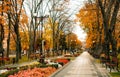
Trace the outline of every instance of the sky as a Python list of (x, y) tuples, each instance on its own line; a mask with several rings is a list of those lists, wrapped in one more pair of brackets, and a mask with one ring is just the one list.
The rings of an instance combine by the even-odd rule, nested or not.
[(76, 23), (74, 26), (73, 33), (75, 33), (78, 37), (79, 40), (83, 42), (85, 42), (86, 38), (87, 35), (84, 31), (80, 26), (79, 23)]
[[(73, 14), (70, 19), (74, 19), (73, 20), (76, 18), (75, 14), (79, 12), (77, 11), (81, 10), (79, 9), (83, 7), (85, 1), (89, 1), (87, 0), (70, 0), (69, 4), (68, 8), (69, 6), (70, 12), (68, 13), (71, 13), (72, 11)], [(81, 24), (77, 23), (73, 25), (75, 25), (75, 26), (73, 30), (74, 33), (77, 34), (79, 40), (84, 41), (85, 41), (86, 35), (86, 34), (79, 25)], [(29, 6), (25, 6), (26, 8), (27, 10)], [(27, 12), (29, 14), (27, 15), (31, 15), (29, 13), (31, 12)], [(28, 9), (27, 11), (29, 11)], [(29, 1), (30, 0), (28, 0), (28, 1)], [(28, 4), (29, 4), (29, 3), (28, 2)]]
[[(81, 7), (82, 8), (84, 6), (84, 2), (88, 0), (70, 0), (70, 5), (69, 6), (71, 9), (72, 12), (75, 8), (76, 9), (75, 12), (75, 13), (72, 17), (75, 18), (76, 18), (75, 14), (76, 14), (76, 12), (77, 14)], [(84, 42), (86, 38), (87, 35), (86, 34), (82, 28), (80, 27), (80, 23), (78, 22), (75, 24), (74, 25), (73, 33), (75, 33), (78, 37), (78, 39)]]

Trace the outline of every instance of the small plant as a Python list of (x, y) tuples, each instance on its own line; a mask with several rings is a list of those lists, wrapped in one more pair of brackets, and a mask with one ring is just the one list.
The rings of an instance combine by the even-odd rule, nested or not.
[(29, 60), (27, 56), (23, 55), (25, 56), (21, 56), (23, 57), (19, 60), (19, 63), (27, 62)]

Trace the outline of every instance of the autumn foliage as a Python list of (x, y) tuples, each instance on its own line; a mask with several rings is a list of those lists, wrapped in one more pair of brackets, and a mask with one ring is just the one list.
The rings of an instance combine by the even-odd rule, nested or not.
[[(103, 0), (96, 0), (95, 2), (87, 3), (86, 1), (85, 6), (84, 6), (80, 9), (79, 13), (75, 15), (78, 17), (79, 21), (81, 24), (81, 25), (85, 31), (86, 31), (88, 36), (87, 37), (86, 44), (87, 42), (86, 47), (92, 49), (90, 48), (96, 47), (97, 50), (100, 46), (103, 48), (103, 51), (109, 52), (110, 49), (112, 49), (116, 54), (117, 50), (118, 52), (120, 48), (119, 44), (120, 46), (120, 40), (119, 38), (120, 34), (120, 30), (117, 30), (120, 28), (119, 24), (120, 24), (119, 20), (119, 16), (120, 14), (118, 8), (119, 10), (119, 1), (115, 0), (114, 2), (107, 2)], [(107, 20), (105, 18), (106, 16)], [(103, 3), (101, 2), (103, 1)], [(100, 2), (97, 2), (98, 1)], [(107, 3), (104, 3), (105, 2)], [(110, 17), (107, 17), (108, 16)]]
[(36, 68), (36, 67), (33, 69), (23, 70), (18, 72), (17, 74), (11, 75), (7, 77), (47, 77), (51, 75), (52, 73), (56, 71), (56, 69), (52, 67), (42, 68)]

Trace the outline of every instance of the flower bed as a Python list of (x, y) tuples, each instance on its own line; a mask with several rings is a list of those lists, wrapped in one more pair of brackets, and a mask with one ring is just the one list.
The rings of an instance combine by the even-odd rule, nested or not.
[[(3, 71), (0, 75), (0, 77), (9, 77), (10, 75), (14, 77), (16, 77), (16, 76), (13, 75), (19, 74), (17, 73), (23, 71), (26, 72), (24, 71), (28, 72), (26, 70), (30, 69), (29, 70), (31, 69), (31, 72), (35, 67), (43, 69), (48, 68), (53, 68), (53, 71), (55, 68), (55, 71), (58, 67), (58, 65), (57, 64), (45, 65), (37, 64), (33, 64), (35, 65), (27, 65), (19, 67), (12, 67), (6, 68), (4, 69), (8, 71), (4, 72)], [(17, 76), (17, 77), (21, 77), (22, 76)], [(47, 76), (42, 76), (45, 77)], [(30, 75), (29, 77), (31, 77)], [(52, 70), (51, 69), (51, 71), (52, 71)], [(28, 76), (27, 75), (27, 77), (28, 77)], [(40, 75), (40, 77), (41, 77), (41, 76)]]
[(52, 73), (56, 71), (56, 69), (52, 67), (42, 68), (36, 68), (36, 67), (33, 69), (24, 70), (17, 72), (19, 73), (12, 75), (7, 76), (10, 77), (47, 77), (52, 74)]
[(55, 60), (55, 61), (59, 63), (63, 63), (63, 65), (69, 62), (69, 59), (65, 58), (59, 58)]

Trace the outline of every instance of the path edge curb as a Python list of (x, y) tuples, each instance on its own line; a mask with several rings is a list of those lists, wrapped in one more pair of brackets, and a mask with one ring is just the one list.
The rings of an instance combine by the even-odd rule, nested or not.
[(71, 61), (69, 62), (62, 67), (60, 68), (51, 75), (48, 77), (55, 77), (55, 75), (59, 73), (61, 71), (67, 66), (71, 63)]

